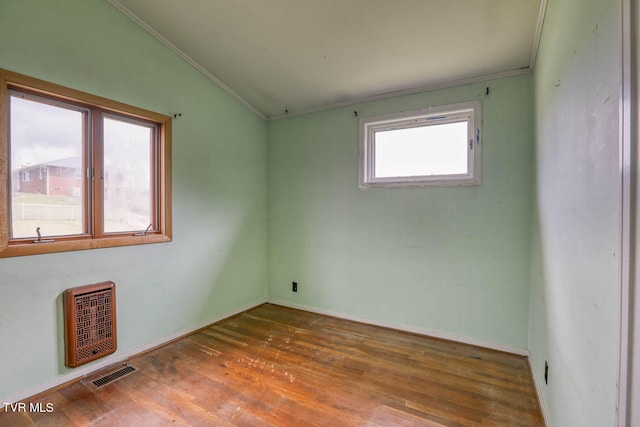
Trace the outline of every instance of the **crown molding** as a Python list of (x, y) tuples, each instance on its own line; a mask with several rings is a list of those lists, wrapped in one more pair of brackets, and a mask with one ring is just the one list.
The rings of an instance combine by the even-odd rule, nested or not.
[(201, 65), (159, 33), (139, 17), (117, 0), (106, 0), (112, 5), (125, 15), (170, 49), (188, 63), (243, 105), (263, 120), (267, 120), (266, 116), (225, 84), (209, 72)]
[(544, 21), (547, 5), (547, 0), (541, 0), (537, 21), (536, 27), (536, 31), (534, 36), (534, 40), (532, 48), (529, 66), (530, 70), (534, 70), (540, 43)]
[(421, 93), (458, 86), (497, 79), (529, 74), (533, 71), (528, 67), (524, 68), (463, 79), (446, 82), (409, 89), (391, 92), (364, 97), (352, 100), (315, 107), (307, 108), (282, 114), (267, 117), (269, 121), (322, 111), (352, 105), (359, 104), (391, 98)]
[(159, 33), (152, 27), (117, 0), (106, 0), (112, 5), (191, 65), (206, 77), (263, 120), (270, 121), (352, 105), (426, 92), (462, 85), (476, 83), (500, 78), (504, 78), (526, 74), (533, 72), (539, 47), (547, 4), (548, 0), (541, 0), (530, 59), (528, 67), (485, 75), (422, 86), (414, 88), (368, 96), (351, 100), (311, 107), (276, 115), (268, 116), (260, 111), (217, 78), (196, 61)]

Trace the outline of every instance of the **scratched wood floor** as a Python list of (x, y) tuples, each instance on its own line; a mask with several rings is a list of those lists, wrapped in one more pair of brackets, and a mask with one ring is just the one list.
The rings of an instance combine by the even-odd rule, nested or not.
[(518, 356), (347, 321), (273, 305), (266, 304), (211, 326), (193, 335), (132, 359), (131, 363), (140, 370), (100, 389), (77, 382), (32, 398), (26, 403), (53, 403), (52, 413), (0, 413), (0, 425), (5, 426), (165, 426), (407, 426), (544, 426), (526, 359)]

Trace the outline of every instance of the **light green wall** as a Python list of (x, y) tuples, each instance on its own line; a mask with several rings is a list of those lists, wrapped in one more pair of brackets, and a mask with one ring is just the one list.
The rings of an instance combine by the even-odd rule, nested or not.
[(103, 0), (1, 0), (0, 5), (0, 67), (162, 113), (181, 112), (183, 116), (173, 124), (173, 215), (174, 241), (170, 243), (13, 258), (0, 260), (0, 400), (50, 380), (68, 371), (63, 367), (60, 295), (66, 288), (111, 279), (117, 284), (119, 353), (135, 348), (264, 299), (266, 266), (266, 124), (114, 8)]
[[(536, 154), (532, 248), (531, 313), (529, 342), (534, 368), (554, 426), (602, 427), (615, 425), (619, 341), (620, 255), (620, 179), (618, 173), (620, 75), (620, 2), (609, 0), (549, 0), (535, 73)], [(544, 386), (544, 360), (549, 360), (550, 372), (549, 384)]]
[[(532, 140), (532, 80), (530, 74), (329, 110), (270, 122), (268, 128), (268, 290), (270, 299), (387, 323), (401, 324), (496, 343), (526, 348), (529, 299), (529, 242)], [(356, 109), (361, 117), (460, 102), (482, 100), (483, 116), (483, 184), (473, 187), (358, 190), (358, 121), (352, 112)], [(291, 293), (291, 281), (299, 281), (299, 292)], [(484, 96), (486, 86), (490, 86), (490, 96)]]
[[(182, 112), (173, 132), (174, 242), (163, 244), (0, 259), (0, 343), (0, 376), (0, 400), (69, 372), (62, 365), (61, 292), (69, 287), (106, 280), (116, 281), (118, 294), (119, 352), (130, 350), (269, 297), (275, 300), (363, 318), (532, 349), (535, 376), (541, 384), (544, 360), (550, 360), (551, 378), (543, 392), (554, 426), (612, 426), (615, 415), (618, 333), (620, 195), (618, 178), (619, 0), (550, 0), (535, 74), (378, 101), (265, 123), (107, 3), (100, 0), (1, 0), (0, 5), (0, 67), (159, 112)], [(483, 101), (483, 183), (480, 187), (358, 190), (357, 109), (360, 117), (478, 99)], [(293, 280), (300, 282), (298, 294), (290, 291)], [(531, 183), (533, 165), (537, 181)]]

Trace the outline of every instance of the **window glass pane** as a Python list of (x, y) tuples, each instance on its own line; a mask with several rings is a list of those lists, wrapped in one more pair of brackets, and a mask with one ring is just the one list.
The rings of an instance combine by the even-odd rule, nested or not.
[(155, 133), (153, 127), (139, 123), (134, 123), (107, 117), (104, 121), (104, 229), (105, 233), (125, 232), (145, 230), (153, 221), (152, 201), (153, 197), (152, 184), (152, 139)]
[(10, 97), (10, 157), (11, 239), (35, 238), (37, 226), (43, 236), (71, 235), (84, 233), (83, 208), (84, 181), (83, 176), (83, 156), (84, 124), (87, 112), (56, 105), (50, 105), (35, 99), (29, 99), (13, 92)]
[(375, 132), (375, 178), (464, 174), (468, 173), (467, 136), (467, 121), (460, 122)]

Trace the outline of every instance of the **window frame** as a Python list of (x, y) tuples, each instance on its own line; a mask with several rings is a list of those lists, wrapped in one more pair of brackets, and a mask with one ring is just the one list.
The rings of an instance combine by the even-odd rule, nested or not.
[[(359, 118), (359, 189), (365, 189), (395, 187), (405, 188), (416, 187), (457, 186), (476, 186), (481, 184), (481, 155), (482, 129), (481, 107), (480, 100), (403, 112), (364, 117)], [(450, 174), (380, 177), (375, 177), (375, 136), (376, 132), (398, 129), (405, 129), (459, 122), (466, 118), (467, 122), (467, 160), (468, 172), (464, 174)]]
[[(172, 121), (170, 116), (157, 113), (10, 71), (0, 69), (0, 258), (18, 256), (155, 243), (172, 241), (171, 152)], [(34, 243), (32, 238), (9, 240), (10, 230), (10, 188), (11, 184), (9, 162), (9, 91), (15, 91), (92, 110), (87, 133), (91, 141), (83, 143), (92, 151), (87, 156), (83, 155), (83, 163), (101, 164), (102, 149), (96, 147), (102, 143), (102, 131), (101, 120), (103, 116), (115, 116), (157, 126), (157, 142), (155, 150), (155, 158), (150, 160), (155, 179), (151, 185), (155, 187), (155, 229), (146, 233), (131, 232), (115, 233), (104, 233), (102, 222), (98, 227), (97, 223), (103, 219), (99, 208), (103, 202), (98, 202), (98, 197), (104, 197), (102, 182), (97, 178), (99, 173), (95, 172), (93, 177), (87, 179), (84, 192), (86, 199), (83, 208), (86, 212), (85, 220), (89, 222), (86, 234), (67, 236), (56, 236), (51, 243)]]

